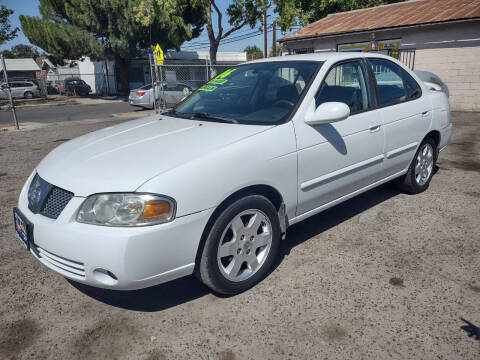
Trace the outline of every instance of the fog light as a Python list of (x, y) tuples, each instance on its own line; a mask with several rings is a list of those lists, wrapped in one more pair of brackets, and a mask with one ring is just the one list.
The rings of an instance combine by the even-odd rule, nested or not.
[(105, 269), (99, 268), (98, 268), (93, 271), (93, 275), (96, 280), (101, 283), (107, 285), (111, 286), (116, 284), (118, 282), (118, 278), (110, 271)]

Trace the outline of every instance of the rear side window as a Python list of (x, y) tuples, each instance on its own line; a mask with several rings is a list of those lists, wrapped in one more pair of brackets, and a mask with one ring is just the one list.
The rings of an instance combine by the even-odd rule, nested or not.
[(387, 60), (369, 60), (370, 65), (376, 81), (379, 104), (382, 106), (395, 104), (407, 100), (407, 92), (404, 86), (402, 70), (399, 66)]
[(408, 72), (403, 69), (402, 70), (403, 75), (405, 82), (405, 84), (407, 92), (407, 97), (410, 101), (411, 100), (415, 99), (421, 96), (421, 89), (419, 85), (416, 81)]
[(367, 83), (367, 76), (361, 61), (352, 61), (354, 62), (343, 63), (332, 67), (326, 76), (316, 97), (316, 107), (325, 102), (342, 102), (349, 106), (351, 114), (357, 113), (371, 108), (371, 99)]

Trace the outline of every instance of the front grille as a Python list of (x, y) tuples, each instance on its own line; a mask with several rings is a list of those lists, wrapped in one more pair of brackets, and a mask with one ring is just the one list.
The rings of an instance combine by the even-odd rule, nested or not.
[(60, 214), (74, 195), (73, 193), (55, 186), (45, 181), (37, 173), (31, 182), (28, 194), (29, 208), (35, 214), (39, 213), (52, 219), (57, 219)]
[(53, 187), (48, 196), (46, 200), (40, 213), (45, 216), (54, 219), (58, 218), (58, 217), (63, 210), (74, 195), (73, 193), (57, 187)]
[(74, 278), (80, 279), (80, 280), (85, 278), (85, 268), (83, 263), (65, 258), (54, 254), (34, 244), (31, 244), (31, 249), (38, 259), (43, 259), (47, 266), (51, 267), (54, 270)]

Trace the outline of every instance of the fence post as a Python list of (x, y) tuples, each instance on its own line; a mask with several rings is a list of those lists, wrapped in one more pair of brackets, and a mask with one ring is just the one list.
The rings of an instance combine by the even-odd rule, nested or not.
[(154, 99), (153, 98), (154, 104), (155, 113), (158, 113), (158, 106), (156, 94), (156, 81), (154, 81), (154, 75), (152, 69), (152, 55), (153, 54), (149, 53), (149, 57), (150, 69), (151, 79), (153, 95)]
[(8, 94), (10, 105), (12, 112), (14, 120), (15, 129), (19, 131), (19, 126), (15, 108), (8, 80), (7, 67), (6, 69), (5, 59), (3, 54), (1, 54), (1, 58), (3, 69), (6, 86), (6, 89)]

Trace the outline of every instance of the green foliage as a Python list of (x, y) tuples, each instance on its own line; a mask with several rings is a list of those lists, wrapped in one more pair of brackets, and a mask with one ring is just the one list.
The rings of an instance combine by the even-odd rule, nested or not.
[(18, 28), (12, 29), (11, 26), (9, 18), (13, 13), (13, 10), (7, 8), (7, 7), (3, 5), (1, 6), (0, 7), (0, 45), (6, 42), (11, 40), (16, 37), (19, 30)]
[(254, 59), (263, 58), (263, 52), (260, 48), (255, 45), (251, 46), (247, 46), (244, 50), (247, 54), (247, 59), (250, 60)]
[(41, 18), (25, 16), (20, 16), (21, 25), (24, 33), (32, 44), (36, 45), (52, 55), (60, 62), (64, 59), (76, 60), (84, 56), (88, 56), (95, 60), (106, 58), (114, 58), (120, 71), (120, 77), (123, 91), (128, 91), (128, 67), (130, 59), (141, 55), (154, 44), (159, 43), (163, 49), (179, 48), (182, 43), (198, 36), (205, 21), (205, 13), (191, 5), (191, 1), (185, 0), (40, 0), (40, 9)]
[(59, 57), (76, 59), (86, 55), (93, 58), (112, 57), (118, 57), (126, 59), (138, 56), (152, 44), (159, 43), (164, 49), (173, 48), (179, 48), (182, 42), (187, 41), (198, 35), (205, 20), (203, 13), (195, 13), (189, 1), (179, 0), (40, 0), (40, 11), (42, 18), (24, 16), (20, 17), (22, 28), (30, 42)]
[(34, 59), (40, 56), (40, 54), (38, 50), (34, 47), (30, 45), (23, 44), (19, 44), (14, 46), (9, 50), (2, 51), (6, 59), (7, 58), (34, 58)]
[(400, 2), (405, 0), (277, 0), (277, 6), (275, 10), (280, 16), (278, 22), (282, 31), (287, 31), (294, 25), (298, 24), (303, 25), (316, 21), (330, 14), (358, 9)]

